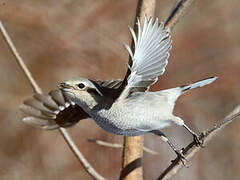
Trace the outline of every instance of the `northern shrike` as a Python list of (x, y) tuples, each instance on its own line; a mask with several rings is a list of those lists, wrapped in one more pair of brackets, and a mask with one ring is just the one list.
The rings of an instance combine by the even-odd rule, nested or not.
[(174, 146), (160, 130), (174, 123), (184, 127), (193, 135), (195, 141), (200, 145), (198, 135), (185, 125), (184, 121), (179, 117), (173, 115), (173, 111), (175, 102), (180, 95), (195, 88), (204, 86), (213, 82), (217, 77), (211, 77), (191, 84), (169, 89), (153, 92), (148, 91), (149, 87), (157, 81), (158, 77), (164, 73), (166, 66), (168, 62), (169, 52), (171, 48), (171, 39), (169, 31), (164, 27), (163, 23), (159, 23), (158, 19), (154, 20), (145, 18), (142, 28), (138, 19), (138, 31), (137, 35), (131, 27), (129, 28), (134, 42), (134, 52), (128, 45), (124, 44), (132, 60), (128, 63), (128, 70), (124, 80), (100, 81), (96, 81), (84, 78), (78, 78), (63, 82), (58, 85), (60, 90), (51, 91), (49, 95), (34, 95), (34, 97), (24, 102), (23, 111), (31, 115), (23, 119), (24, 122), (46, 129), (54, 129), (60, 126), (65, 127), (71, 126), (81, 119), (90, 117), (102, 128), (107, 131), (114, 134), (126, 136), (138, 136), (148, 133), (152, 133), (161, 136), (163, 140), (167, 142), (180, 158), (184, 158), (181, 152), (177, 150)]

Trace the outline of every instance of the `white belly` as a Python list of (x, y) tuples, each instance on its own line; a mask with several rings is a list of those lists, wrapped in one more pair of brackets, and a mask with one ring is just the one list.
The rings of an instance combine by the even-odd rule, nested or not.
[(134, 101), (129, 100), (124, 102), (125, 103), (119, 102), (114, 103), (110, 109), (101, 109), (97, 111), (91, 113), (92, 117), (100, 127), (109, 132), (120, 135), (131, 136), (136, 136), (141, 135), (153, 130), (159, 129), (163, 129), (171, 124), (171, 119), (168, 118), (171, 117), (171, 111), (169, 111), (169, 106), (167, 109), (168, 104), (157, 104), (153, 102), (151, 103), (145, 103), (141, 102), (141, 99), (137, 99), (138, 102), (133, 102), (137, 100), (135, 98)]

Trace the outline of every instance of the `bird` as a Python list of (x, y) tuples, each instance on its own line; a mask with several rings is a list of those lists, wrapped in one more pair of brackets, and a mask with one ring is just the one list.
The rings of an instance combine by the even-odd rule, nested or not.
[(137, 21), (137, 34), (131, 26), (129, 28), (134, 44), (133, 51), (128, 44), (124, 45), (129, 54), (130, 58), (128, 65), (128, 69), (123, 80), (107, 80), (109, 81), (93, 80), (81, 77), (75, 78), (59, 83), (58, 90), (53, 90), (47, 95), (37, 94), (25, 101), (21, 109), (30, 116), (22, 118), (24, 122), (44, 129), (55, 129), (61, 127), (68, 127), (74, 125), (83, 119), (90, 118), (94, 120), (98, 126), (110, 133), (125, 136), (138, 136), (150, 133), (160, 136), (173, 150), (181, 160), (185, 159), (184, 155), (173, 144), (161, 130), (173, 124), (181, 126), (191, 133), (197, 145), (202, 145), (198, 135), (188, 127), (180, 117), (175, 116), (173, 112), (176, 100), (183, 94), (198, 87), (202, 87), (211, 83), (217, 79), (216, 75), (190, 84), (168, 89), (153, 92), (149, 90), (150, 86), (157, 82), (159, 76), (164, 73), (167, 65), (172, 45), (170, 31), (163, 23), (158, 21), (158, 18), (154, 19), (145, 17), (142, 25), (139, 18)]

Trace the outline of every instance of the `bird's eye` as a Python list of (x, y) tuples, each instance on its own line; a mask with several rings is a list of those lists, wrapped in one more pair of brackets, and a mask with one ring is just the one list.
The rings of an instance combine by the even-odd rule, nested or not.
[(77, 87), (81, 89), (85, 88), (85, 85), (82, 83), (80, 83), (76, 86), (79, 86)]

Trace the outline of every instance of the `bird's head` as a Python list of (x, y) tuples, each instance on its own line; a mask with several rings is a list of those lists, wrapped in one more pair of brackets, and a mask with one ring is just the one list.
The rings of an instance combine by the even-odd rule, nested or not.
[(91, 81), (85, 78), (78, 78), (70, 80), (61, 83), (58, 85), (59, 89), (66, 92), (67, 93), (69, 98), (74, 102), (82, 106), (83, 105), (85, 104), (89, 106), (95, 106), (97, 103), (98, 99), (100, 99), (103, 95), (102, 93), (96, 85)]

